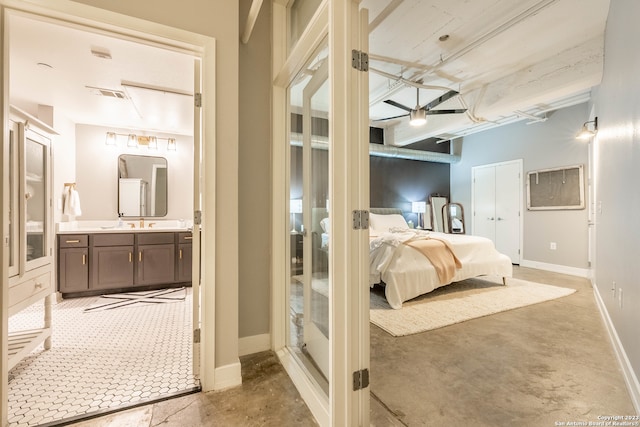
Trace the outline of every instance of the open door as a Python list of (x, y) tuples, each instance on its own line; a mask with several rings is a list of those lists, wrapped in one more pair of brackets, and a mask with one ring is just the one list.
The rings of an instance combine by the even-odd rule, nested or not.
[(196, 379), (200, 380), (200, 371), (201, 349), (200, 345), (201, 317), (201, 279), (200, 281), (201, 271), (200, 267), (201, 261), (201, 215), (202, 209), (201, 205), (202, 201), (201, 193), (202, 135), (201, 95), (202, 91), (201, 72), (201, 59), (194, 59), (194, 115), (193, 142), (194, 146), (193, 165), (194, 176), (193, 189), (193, 202), (194, 218), (192, 232), (192, 313), (193, 343), (192, 354), (193, 370), (193, 374)]

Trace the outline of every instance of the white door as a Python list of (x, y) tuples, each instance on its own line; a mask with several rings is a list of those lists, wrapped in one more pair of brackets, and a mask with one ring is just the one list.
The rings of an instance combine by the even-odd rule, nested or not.
[(473, 180), (472, 188), (473, 210), (473, 234), (489, 238), (493, 241), (498, 251), (510, 257), (513, 264), (519, 264), (521, 256), (522, 204), (522, 160), (474, 167), (472, 172)]
[(522, 185), (521, 184), (521, 165), (516, 161), (496, 166), (495, 171), (495, 183), (496, 231), (495, 238), (496, 246), (500, 252), (509, 256), (514, 264), (520, 264), (520, 211), (521, 201), (520, 197)]

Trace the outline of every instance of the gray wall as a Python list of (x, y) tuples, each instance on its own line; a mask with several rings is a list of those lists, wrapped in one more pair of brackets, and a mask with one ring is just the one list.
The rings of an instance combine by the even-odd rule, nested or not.
[[(246, 116), (239, 129), (239, 323), (239, 336), (244, 337), (268, 334), (270, 329), (271, 199), (271, 114), (258, 112), (269, 112), (271, 108), (271, 2), (264, 2), (248, 45), (239, 44), (239, 67), (239, 99), (240, 111), (249, 112), (251, 117), (249, 125)], [(244, 30), (244, 22), (251, 4), (251, 0), (241, 0), (240, 5), (240, 28)]]
[[(586, 103), (550, 113), (548, 121), (527, 125), (524, 121), (465, 137), (460, 141), (455, 141), (454, 151), (461, 150), (461, 162), (451, 165), (451, 201), (462, 203), (465, 209), (465, 219), (470, 230), (472, 222), (471, 199), (472, 186), (471, 179), (471, 168), (475, 166), (519, 159), (523, 159), (523, 216), (523, 260), (583, 269), (588, 269), (587, 210), (526, 211), (526, 172), (534, 170), (580, 164), (585, 164), (585, 181), (587, 176), (588, 144), (574, 138), (588, 116)], [(557, 242), (557, 250), (550, 250), (550, 242)]]
[[(640, 289), (640, 272), (638, 236), (640, 236), (640, 223), (636, 220), (640, 207), (640, 192), (637, 187), (640, 180), (640, 140), (638, 134), (640, 111), (640, 86), (638, 82), (640, 71), (640, 57), (635, 44), (629, 41), (640, 40), (640, 27), (637, 23), (637, 18), (640, 14), (640, 3), (636, 0), (616, 0), (611, 2), (605, 35), (605, 57), (603, 81), (596, 95), (593, 99), (599, 128), (594, 144), (596, 148), (595, 162), (596, 200), (601, 209), (596, 209), (596, 247), (595, 282), (636, 376), (640, 376), (640, 341), (638, 337)], [(623, 298), (622, 307), (618, 304), (621, 290)], [(611, 290), (614, 281), (616, 290), (615, 295)]]

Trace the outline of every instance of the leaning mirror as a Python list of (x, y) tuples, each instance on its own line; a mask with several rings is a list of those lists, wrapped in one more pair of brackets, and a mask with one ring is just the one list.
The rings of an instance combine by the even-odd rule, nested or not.
[(118, 213), (125, 217), (161, 217), (167, 215), (168, 197), (167, 162), (166, 158), (158, 157), (122, 154), (118, 159)]
[(440, 232), (447, 232), (448, 226), (444, 219), (443, 212), (443, 207), (447, 204), (448, 200), (447, 197), (436, 195), (435, 194), (430, 196), (431, 216), (432, 227), (433, 231)]
[(447, 232), (454, 234), (465, 234), (464, 213), (463, 206), (458, 203), (449, 203), (442, 209), (444, 210), (445, 220), (448, 224), (448, 228)]

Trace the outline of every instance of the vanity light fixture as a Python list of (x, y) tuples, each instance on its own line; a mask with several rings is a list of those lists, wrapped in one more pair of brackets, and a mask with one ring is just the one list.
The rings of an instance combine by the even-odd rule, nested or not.
[(138, 139), (136, 135), (134, 134), (129, 134), (128, 137), (127, 146), (130, 147), (138, 147)]
[(107, 132), (106, 137), (106, 142), (105, 140), (106, 145), (116, 145), (116, 134), (112, 132)]
[[(598, 118), (596, 117), (595, 116), (594, 120), (585, 122), (582, 127), (581, 131), (575, 136), (577, 137), (575, 138), (584, 140), (588, 139), (592, 137), (597, 133), (598, 129)], [(591, 123), (593, 124), (593, 128), (591, 130), (589, 126), (590, 122)]]
[(423, 202), (412, 202), (412, 212), (418, 214), (418, 220), (417, 227), (415, 228), (421, 229), (422, 227), (422, 215), (427, 212), (426, 211), (426, 202), (422, 201)]
[(135, 134), (120, 134), (113, 132), (106, 132), (106, 136), (105, 145), (117, 145), (117, 139), (119, 136), (127, 138), (127, 147), (134, 148), (141, 146), (146, 146), (150, 150), (158, 150), (158, 140), (163, 139), (167, 141), (167, 145), (166, 149), (169, 151), (176, 151), (177, 147), (176, 138), (165, 138), (154, 136), (139, 136)]

